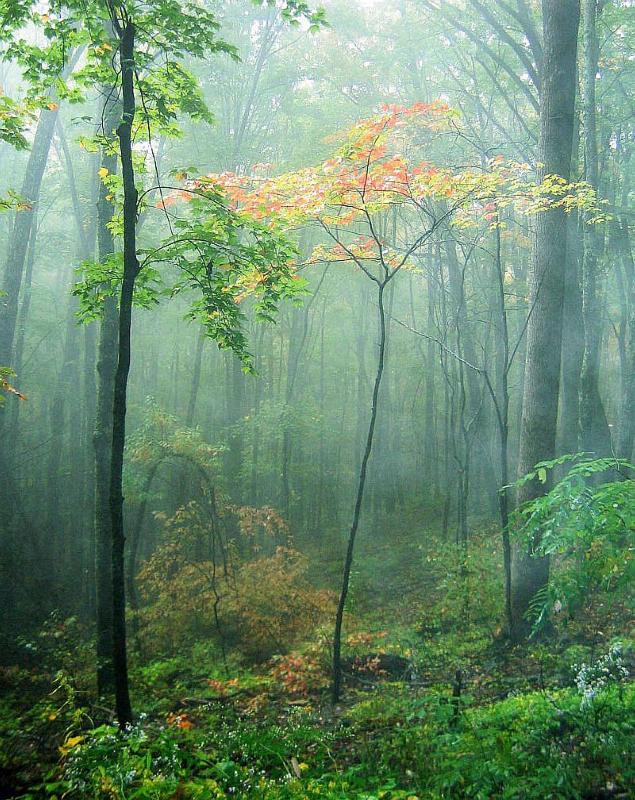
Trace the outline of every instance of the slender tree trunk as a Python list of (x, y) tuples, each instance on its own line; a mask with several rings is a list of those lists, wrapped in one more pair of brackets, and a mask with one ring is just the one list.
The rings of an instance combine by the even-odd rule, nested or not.
[[(436, 360), (435, 343), (431, 337), (427, 342), (426, 361), (427, 367), (425, 379), (424, 402), (424, 477), (429, 496), (431, 487), (436, 494), (438, 487), (438, 479), (439, 471), (438, 458), (437, 435), (435, 423), (435, 371)], [(436, 294), (436, 285), (433, 277), (429, 277), (427, 285), (428, 302), (427, 307), (427, 330), (430, 337), (434, 335)]]
[(240, 361), (233, 353), (227, 353), (226, 358), (227, 392), (227, 424), (229, 428), (228, 449), (226, 456), (226, 467), (231, 496), (238, 503), (242, 502), (243, 490), (241, 476), (243, 460), (243, 451), (244, 439), (241, 428), (241, 424), (245, 411), (245, 378)]
[(135, 54), (135, 25), (128, 20), (119, 32), (122, 97), (122, 119), (117, 129), (120, 147), (124, 198), (123, 203), (123, 277), (119, 304), (118, 357), (114, 391), (110, 494), (110, 504), (112, 523), (113, 652), (116, 709), (119, 726), (124, 727), (131, 722), (132, 714), (129, 692), (126, 637), (124, 548), (125, 544), (123, 481), (123, 471), (128, 378), (131, 358), (131, 331), (134, 288), (139, 269), (136, 249), (137, 195), (132, 149), (132, 131), (136, 110), (134, 86)]
[(506, 487), (509, 483), (509, 405), (510, 401), (509, 386), (510, 355), (508, 318), (505, 298), (504, 275), (501, 247), (501, 229), (497, 227), (495, 233), (495, 272), (494, 279), (497, 291), (500, 351), (499, 352), (498, 383), (500, 394), (499, 401), (493, 395), (499, 430), (500, 485), (498, 489), (499, 509), (502, 531), (505, 608), (505, 614), (508, 633), (510, 633), (513, 625), (512, 606), (512, 557), (509, 524), (509, 491)]
[[(37, 220), (37, 213), (35, 210), (30, 232), (30, 236), (21, 304), (19, 310), (13, 359), (13, 368), (17, 374), (21, 375), (25, 341), (30, 311), (32, 295), (32, 280), (36, 249), (38, 229)], [(9, 471), (13, 469), (13, 461), (18, 440), (18, 428), (20, 407), (20, 403), (12, 403), (7, 412), (6, 434), (4, 438), (5, 468)]]
[(82, 422), (82, 439), (84, 456), (83, 463), (84, 471), (82, 488), (83, 492), (82, 507), (88, 510), (90, 523), (88, 527), (89, 533), (85, 542), (86, 554), (84, 565), (85, 575), (85, 611), (88, 617), (94, 620), (96, 612), (95, 565), (96, 552), (95, 547), (95, 456), (93, 439), (96, 421), (96, 398), (97, 392), (96, 381), (97, 342), (96, 338), (97, 326), (94, 322), (84, 327), (83, 375), (83, 390), (84, 400)]
[[(250, 503), (256, 507), (259, 503), (260, 492), (259, 467), (259, 462), (261, 443), (261, 439), (258, 427), (258, 417), (262, 399), (263, 379), (259, 376), (254, 383), (254, 403), (251, 423), (252, 451), (252, 458), (250, 482)], [(262, 358), (262, 344), (264, 339), (265, 327), (260, 326), (256, 349), (256, 364), (260, 365)]]
[[(69, 512), (76, 509), (77, 499), (73, 500), (68, 494), (76, 488), (69, 481), (64, 492), (61, 469), (64, 451), (64, 437), (66, 425), (75, 427), (77, 422), (76, 404), (73, 399), (80, 394), (72, 391), (79, 381), (78, 359), (79, 351), (79, 331), (75, 313), (76, 307), (76, 298), (69, 296), (67, 306), (62, 359), (56, 385), (52, 394), (50, 406), (50, 446), (47, 469), (47, 498), (46, 529), (53, 544), (54, 557), (52, 566), (55, 585), (62, 587), (67, 583), (63, 579), (66, 562), (68, 538), (71, 534), (70, 526), (65, 524)], [(63, 503), (63, 493), (67, 501)]]
[(349, 534), (341, 587), (337, 610), (333, 641), (332, 698), (334, 703), (338, 702), (341, 694), (342, 673), (341, 656), (341, 640), (343, 620), (349, 588), (351, 570), (353, 562), (355, 541), (358, 529), (366, 481), (368, 464), (371, 454), (378, 410), (378, 401), (382, 378), (384, 371), (386, 336), (386, 315), (384, 305), (384, 299), (385, 283), (378, 283), (379, 353), (373, 391), (371, 410), (365, 447), (362, 459), (358, 480), (357, 492), (352, 523)]
[[(65, 571), (72, 568), (83, 577), (86, 573), (86, 553), (84, 532), (86, 528), (82, 487), (85, 464), (82, 463), (85, 455), (81, 409), (81, 393), (74, 388), (80, 385), (80, 373), (79, 362), (81, 349), (78, 322), (76, 317), (77, 301), (71, 294), (68, 300), (62, 360), (51, 402), (51, 446), (49, 452), (48, 477), (47, 528), (56, 548), (54, 563), (57, 570), (56, 585), (65, 586), (67, 582), (63, 579)], [(79, 195), (71, 156), (62, 127), (58, 124), (57, 128), (59, 140), (55, 142), (58, 154), (65, 162), (69, 192), (72, 202), (77, 233), (79, 257), (83, 262), (91, 257), (92, 253), (83, 220), (82, 205)], [(72, 430), (74, 457), (68, 460), (63, 458), (66, 434)], [(69, 281), (71, 289), (75, 279), (71, 270)], [(78, 601), (79, 595), (75, 590), (72, 595)], [(70, 541), (74, 535), (77, 541)], [(62, 505), (62, 497), (67, 499)]]
[(185, 422), (186, 427), (192, 427), (194, 420), (194, 416), (199, 387), (200, 386), (201, 368), (203, 348), (205, 340), (204, 332), (200, 332), (197, 339), (193, 371), (192, 381)]
[[(100, 322), (97, 361), (97, 390), (93, 440), (95, 461), (94, 482), (95, 597), (97, 638), (97, 682), (99, 695), (114, 695), (112, 565), (112, 525), (110, 498), (113, 399), (115, 375), (117, 366), (118, 332), (118, 309), (116, 297), (106, 297)], [(114, 241), (109, 225), (113, 215), (113, 206), (106, 198), (109, 190), (100, 182), (97, 209), (98, 258), (102, 261), (114, 253)], [(104, 124), (104, 136), (109, 139), (114, 134), (119, 107), (112, 101), (106, 101), (102, 113)], [(103, 150), (100, 164), (111, 174), (116, 174), (118, 162), (116, 155)]]
[(32, 147), (30, 153), (20, 194), (33, 208), (16, 212), (9, 245), (2, 286), (3, 294), (0, 304), (0, 364), (9, 366), (12, 362), (14, 337), (18, 310), (18, 300), (21, 288), (28, 244), (35, 211), (39, 198), (40, 188), (59, 111), (45, 109), (41, 113)]
[(563, 314), (562, 387), (562, 393), (560, 411), (559, 450), (564, 453), (576, 453), (579, 449), (580, 427), (580, 380), (584, 355), (584, 327), (582, 317), (582, 299), (580, 283), (580, 256), (579, 247), (580, 235), (578, 215), (573, 212), (567, 220), (567, 260), (565, 268), (565, 294)]
[[(567, 249), (566, 216), (562, 209), (552, 208), (539, 215), (537, 222), (535, 256), (531, 277), (531, 313), (527, 329), (527, 348), (519, 463), (519, 475), (525, 475), (539, 461), (553, 458), (555, 452), (560, 376), (566, 254)], [(580, 12), (580, 0), (543, 0), (544, 62), (540, 117), (541, 125), (539, 161), (543, 164), (542, 175), (556, 174), (568, 180), (570, 176), (575, 104), (577, 41)], [(530, 549), (519, 547), (514, 554), (512, 568), (512, 635), (516, 640), (524, 637), (529, 629), (525, 615), (536, 591), (545, 586), (549, 577), (549, 561), (547, 557), (535, 557)], [(520, 503), (528, 501), (544, 493), (547, 487), (537, 480), (525, 483), (517, 495)]]
[[(315, 507), (315, 528), (317, 532), (321, 532), (322, 524), (322, 511), (325, 499), (326, 475), (326, 448), (325, 423), (326, 403), (325, 380), (325, 321), (327, 304), (325, 300), (322, 309), (320, 328), (318, 398), (319, 420), (319, 453), (318, 484)], [(319, 540), (324, 542), (324, 535)]]
[(285, 389), (285, 400), (282, 415), (282, 428), (281, 481), (281, 510), (286, 519), (290, 521), (291, 499), (291, 485), (290, 470), (293, 440), (291, 426), (295, 384), (301, 353), (306, 336), (308, 324), (308, 316), (299, 309), (291, 309), (291, 324), (287, 360), (287, 369)]
[[(16, 212), (9, 244), (3, 279), (2, 289), (5, 294), (0, 303), (0, 365), (6, 366), (12, 364), (12, 354), (18, 310), (18, 300), (23, 278), (27, 249), (34, 217), (34, 211), (39, 200), (40, 189), (59, 112), (56, 95), (51, 94), (51, 108), (42, 110), (39, 118), (20, 193), (32, 208)], [(68, 77), (82, 52), (76, 49), (63, 72), (63, 78)]]

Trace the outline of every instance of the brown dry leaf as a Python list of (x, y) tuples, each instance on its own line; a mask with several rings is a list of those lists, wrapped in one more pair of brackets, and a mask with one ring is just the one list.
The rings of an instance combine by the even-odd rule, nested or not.
[(1, 377), (0, 382), (0, 387), (2, 390), (12, 394), (16, 396), (21, 400), (25, 401), (27, 399), (26, 396), (14, 387), (5, 379)]

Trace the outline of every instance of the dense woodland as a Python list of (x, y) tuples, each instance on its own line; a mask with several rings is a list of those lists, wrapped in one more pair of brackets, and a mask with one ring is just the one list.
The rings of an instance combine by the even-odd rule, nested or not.
[(298, 0), (42, 0), (0, 0), (0, 798), (423, 800), (427, 798), (635, 798), (634, 576), (635, 562), (635, 186), (635, 4), (630, 0), (330, 0), (322, 7)]

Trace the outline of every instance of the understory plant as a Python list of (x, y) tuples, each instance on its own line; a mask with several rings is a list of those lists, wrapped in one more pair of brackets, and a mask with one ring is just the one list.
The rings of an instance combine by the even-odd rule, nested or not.
[(552, 556), (552, 568), (550, 582), (535, 595), (529, 610), (535, 633), (547, 624), (564, 625), (574, 621), (599, 629), (609, 621), (612, 614), (632, 607), (633, 600), (629, 590), (635, 575), (635, 492), (634, 467), (629, 462), (612, 458), (594, 459), (578, 453), (538, 464), (532, 472), (518, 483), (537, 478), (544, 483), (555, 468), (566, 468), (566, 474), (545, 494), (519, 507), (513, 521), (517, 534), (536, 557)]

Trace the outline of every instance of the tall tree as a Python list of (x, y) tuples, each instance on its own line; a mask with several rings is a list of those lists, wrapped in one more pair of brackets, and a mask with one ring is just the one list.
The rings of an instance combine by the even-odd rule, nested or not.
[[(582, 294), (582, 303), (584, 326), (584, 352), (580, 382), (580, 420), (582, 448), (601, 457), (610, 456), (612, 449), (610, 431), (599, 386), (601, 348), (602, 342), (602, 291), (603, 285), (600, 263), (603, 239), (603, 232), (600, 227), (592, 224), (584, 227), (584, 244)], [(598, 70), (599, 48), (597, 32), (598, 0), (582, 0), (583, 44), (582, 95), (585, 175), (588, 182), (597, 192), (599, 185), (596, 84)]]
[[(41, 185), (59, 113), (59, 97), (52, 89), (49, 93), (49, 102), (41, 111), (20, 192), (21, 196), (28, 205), (16, 212), (3, 277), (2, 289), (4, 293), (3, 301), (0, 305), (0, 364), (11, 364), (18, 309), (18, 301), (22, 283), (30, 234), (34, 216), (34, 210), (39, 198)], [(61, 74), (62, 79), (69, 76), (82, 53), (78, 48), (71, 56)]]
[[(100, 321), (97, 362), (97, 389), (93, 439), (95, 480), (94, 515), (95, 559), (95, 601), (97, 637), (96, 645), (98, 694), (103, 695), (114, 695), (113, 644), (112, 549), (112, 521), (110, 509), (110, 485), (114, 381), (117, 365), (118, 325), (118, 308), (115, 296), (107, 296), (104, 300)], [(111, 226), (115, 208), (108, 198), (109, 190), (104, 182), (100, 182), (97, 209), (97, 230), (98, 258), (103, 264), (114, 256), (115, 246)], [(110, 141), (120, 115), (119, 105), (113, 93), (106, 90), (101, 116), (100, 132), (106, 141)], [(102, 174), (116, 175), (118, 164), (117, 154), (102, 146), (100, 166)]]
[[(560, 207), (552, 207), (539, 214), (536, 227), (535, 256), (531, 271), (530, 315), (527, 327), (527, 346), (518, 474), (527, 474), (537, 462), (553, 458), (555, 454), (560, 375), (567, 236), (566, 212)], [(553, 175), (569, 180), (573, 140), (577, 49), (580, 14), (580, 0), (543, 0), (543, 61), (540, 112), (541, 123), (539, 156), (542, 177)], [(531, 546), (517, 548), (512, 561), (512, 637), (519, 639), (528, 632), (526, 615), (531, 599), (549, 580), (549, 557), (534, 557)], [(537, 477), (523, 485), (518, 494), (518, 502), (523, 503), (544, 493), (546, 486)]]

